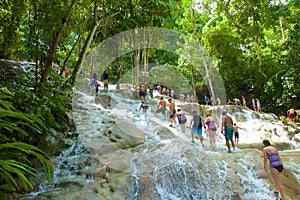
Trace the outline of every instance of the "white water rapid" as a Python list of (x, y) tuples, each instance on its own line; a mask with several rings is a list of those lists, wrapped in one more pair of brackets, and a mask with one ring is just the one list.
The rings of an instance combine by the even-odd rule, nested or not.
[[(35, 194), (27, 195), (22, 199), (62, 199), (69, 200), (82, 199), (93, 200), (118, 199), (141, 200), (217, 200), (221, 199), (274, 200), (274, 185), (270, 173), (264, 175), (261, 142), (263, 138), (268, 138), (277, 145), (287, 170), (281, 176), (287, 199), (300, 199), (300, 164), (298, 143), (290, 138), (291, 127), (284, 127), (274, 114), (259, 114), (248, 109), (234, 106), (209, 106), (181, 103), (176, 100), (176, 105), (188, 114), (188, 120), (192, 110), (198, 110), (204, 119), (204, 114), (207, 109), (211, 110), (213, 116), (219, 120), (223, 109), (227, 110), (240, 128), (240, 141), (233, 153), (228, 153), (223, 136), (218, 132), (217, 147), (213, 149), (209, 148), (208, 138), (205, 138), (204, 148), (199, 143), (199, 139), (192, 145), (190, 135), (190, 129), (186, 129), (186, 134), (180, 133), (179, 127), (169, 128), (168, 123), (163, 121), (160, 112), (156, 118), (153, 113), (158, 102), (158, 98), (147, 100), (150, 106), (146, 117), (139, 109), (140, 101), (134, 99), (134, 92), (130, 89), (115, 90), (111, 88), (109, 92), (101, 92), (98, 97), (88, 95), (84, 92), (77, 91), (73, 103), (73, 113), (76, 124), (78, 137), (68, 139), (70, 146), (57, 157), (53, 158), (55, 165), (55, 173), (50, 183), (41, 184), (41, 190)], [(292, 131), (298, 130), (296, 126)], [(189, 119), (186, 125), (189, 126)]]

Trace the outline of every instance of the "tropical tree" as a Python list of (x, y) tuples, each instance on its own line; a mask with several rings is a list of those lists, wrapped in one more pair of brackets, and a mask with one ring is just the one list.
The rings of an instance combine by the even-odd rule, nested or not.
[(272, 55), (272, 59), (275, 61), (276, 69), (272, 75), (268, 79), (264, 86), (265, 92), (270, 98), (270, 103), (269, 107), (273, 109), (276, 108), (280, 112), (285, 113), (287, 108), (295, 107), (293, 108), (299, 107), (300, 103), (299, 104), (298, 98), (300, 91), (300, 87), (298, 83), (300, 79), (298, 75), (300, 71), (300, 64), (299, 54), (300, 44), (299, 39), (300, 27), (297, 19), (300, 12), (300, 1), (290, 1), (286, 4), (282, 6), (281, 2), (278, 6), (278, 14), (280, 17), (280, 24), (284, 24), (284, 29), (282, 29), (282, 40), (272, 40), (273, 45), (270, 49)]
[(22, 34), (21, 30), (21, 26), (23, 18), (25, 14), (25, 10), (24, 9), (26, 1), (24, 0), (1, 0), (0, 7), (0, 19), (1, 23), (0, 26), (1, 33), (0, 34), (0, 47), (1, 45), (0, 54), (0, 58), (11, 59), (15, 59), (17, 55), (15, 54), (21, 43), (20, 38)]

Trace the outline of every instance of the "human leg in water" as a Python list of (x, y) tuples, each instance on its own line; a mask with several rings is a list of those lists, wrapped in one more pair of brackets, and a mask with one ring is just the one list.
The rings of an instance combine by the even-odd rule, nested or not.
[(284, 200), (285, 199), (284, 196), (283, 190), (281, 185), (280, 176), (280, 172), (275, 168), (271, 168), (271, 173), (274, 180), (275, 186), (275, 192), (279, 192), (280, 194), (281, 199), (280, 197), (280, 199)]

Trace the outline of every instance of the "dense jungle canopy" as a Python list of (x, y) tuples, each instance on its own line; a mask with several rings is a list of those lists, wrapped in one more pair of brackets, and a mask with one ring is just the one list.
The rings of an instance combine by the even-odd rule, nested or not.
[[(21, 191), (29, 191), (32, 185), (23, 174), (34, 174), (34, 169), (24, 167), (29, 165), (28, 158), (34, 156), (41, 160), (50, 175), (52, 167), (46, 163), (47, 156), (36, 147), (43, 149), (42, 141), (52, 129), (62, 132), (67, 130), (66, 112), (70, 111), (70, 100), (76, 76), (83, 69), (87, 77), (94, 67), (83, 65), (85, 58), (91, 54), (93, 49), (109, 38), (122, 32), (144, 27), (154, 27), (174, 30), (197, 42), (210, 56), (214, 65), (210, 72), (212, 75), (216, 69), (221, 75), (225, 86), (227, 99), (246, 97), (251, 107), (250, 99), (259, 97), (265, 112), (285, 113), (289, 107), (299, 108), (300, 77), (300, 28), (299, 24), (300, 0), (208, 0), (204, 1), (174, 0), (126, 0), (122, 1), (110, 0), (0, 0), (0, 59), (24, 60), (36, 63), (33, 77), (20, 73), (15, 74), (1, 63), (0, 126), (1, 149), (5, 149), (12, 155), (9, 163), (6, 153), (0, 153), (0, 161), (7, 161), (0, 163), (0, 196)], [(116, 60), (107, 67), (111, 83), (117, 84), (120, 78), (129, 71), (137, 76), (133, 83), (138, 85), (138, 77), (142, 76), (143, 71), (151, 72), (152, 66), (148, 63), (156, 63), (156, 69), (164, 73), (165, 66), (170, 66), (183, 74), (197, 95), (200, 104), (204, 102), (204, 95), (208, 94), (209, 76), (201, 76), (197, 66), (193, 65), (186, 57), (181, 56), (183, 47), (179, 45), (176, 52), (164, 51), (159, 45), (155, 48), (143, 48), (120, 56), (116, 56)], [(56, 73), (53, 69), (54, 64), (60, 65), (60, 74)], [(65, 78), (65, 71), (70, 71), (70, 76)], [(130, 46), (130, 41), (118, 41), (126, 43)], [(14, 181), (17, 176), (20, 181)]]

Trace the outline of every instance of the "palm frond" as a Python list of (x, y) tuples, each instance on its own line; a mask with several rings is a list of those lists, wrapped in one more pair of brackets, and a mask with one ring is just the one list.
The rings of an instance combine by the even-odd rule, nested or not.
[(36, 170), (30, 161), (34, 158), (37, 158), (43, 166), (49, 181), (53, 172), (53, 168), (49, 161), (47, 154), (38, 148), (32, 145), (21, 142), (12, 142), (19, 139), (34, 137), (32, 133), (42, 133), (48, 129), (43, 121), (38, 116), (18, 111), (9, 100), (11, 100), (13, 96), (11, 92), (5, 89), (0, 89), (0, 166), (0, 199), (8, 199), (8, 194), (10, 194), (22, 191), (28, 192), (33, 186), (28, 177), (32, 176), (36, 177)]
[[(36, 170), (30, 166), (30, 162), (27, 159), (27, 155), (31, 155), (37, 158), (43, 165), (46, 171), (48, 181), (53, 173), (53, 167), (49, 164), (48, 160), (48, 156), (42, 151), (36, 147), (25, 143), (19, 142), (14, 143), (0, 144), (0, 177), (4, 182), (5, 184), (0, 186), (0, 190), (3, 189), (6, 191), (12, 192), (20, 190), (20, 186), (23, 190), (28, 191), (33, 188), (32, 184), (29, 180), (26, 175), (36, 176), (35, 174)], [(10, 158), (14, 159), (6, 159), (2, 160), (1, 158), (5, 157), (9, 151)]]

